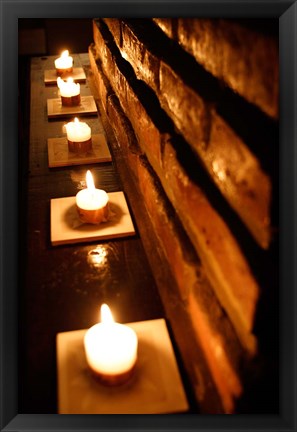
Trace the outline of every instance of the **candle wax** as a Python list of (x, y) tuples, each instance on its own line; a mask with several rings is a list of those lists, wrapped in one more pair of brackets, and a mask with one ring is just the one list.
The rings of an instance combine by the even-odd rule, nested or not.
[(72, 79), (69, 78), (66, 82), (62, 79), (59, 77), (58, 76), (57, 82), (58, 88), (59, 86), (61, 96), (64, 97), (70, 97), (75, 96), (80, 94), (80, 84), (78, 83), (74, 83)]
[(73, 121), (75, 122), (70, 122), (65, 125), (67, 134), (67, 138), (69, 141), (76, 142), (83, 142), (89, 140), (91, 137), (91, 129), (86, 123), (77, 121)]
[(96, 210), (102, 208), (104, 208), (108, 203), (108, 199), (109, 201), (108, 195), (104, 190), (98, 189), (91, 189), (87, 188), (78, 192), (76, 196), (76, 203), (78, 207), (84, 210)]
[(137, 347), (138, 343), (136, 333), (130, 327), (116, 323), (99, 323), (90, 328), (86, 333), (84, 340), (87, 361), (91, 369), (98, 374), (115, 375), (122, 374), (132, 369), (135, 364), (137, 357)]
[(73, 65), (73, 59), (70, 55), (69, 57), (69, 53), (67, 50), (62, 53), (61, 57), (57, 58), (55, 61), (55, 65), (56, 69), (68, 69), (72, 67)]

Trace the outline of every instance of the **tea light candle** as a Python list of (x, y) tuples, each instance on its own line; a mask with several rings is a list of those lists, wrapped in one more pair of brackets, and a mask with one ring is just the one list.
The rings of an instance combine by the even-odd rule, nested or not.
[(128, 326), (114, 322), (112, 315), (109, 308), (106, 304), (102, 304), (101, 309), (101, 322), (88, 329), (84, 337), (84, 345), (87, 362), (91, 370), (103, 383), (111, 385), (120, 384), (129, 379), (133, 372), (137, 359), (138, 338), (134, 330)]
[(70, 122), (65, 125), (67, 133), (67, 136), (68, 140), (76, 142), (80, 142), (89, 140), (91, 137), (91, 129), (86, 123), (82, 122), (80, 122), (78, 118), (74, 118), (74, 122)]
[(57, 84), (60, 90), (60, 92), (61, 96), (68, 97), (76, 96), (76, 95), (80, 94), (80, 84), (74, 82), (73, 78), (68, 78), (66, 82), (62, 79), (59, 76), (57, 79)]
[(70, 51), (67, 50), (63, 51), (60, 57), (55, 60), (55, 65), (56, 71), (58, 75), (62, 75), (66, 73), (71, 73), (73, 69), (73, 59), (70, 55), (69, 57), (69, 52)]
[(60, 90), (60, 94), (62, 99), (62, 105), (70, 106), (73, 105), (78, 105), (80, 102), (80, 84), (74, 82), (73, 78), (68, 78), (66, 82), (58, 76), (57, 80), (57, 84)]
[(87, 188), (82, 190), (77, 193), (76, 198), (76, 205), (80, 220), (85, 223), (98, 224), (102, 222), (106, 222), (108, 220), (109, 212), (109, 208), (108, 204), (109, 200), (108, 194), (103, 190), (95, 188), (92, 175), (88, 169), (86, 177)]
[(90, 151), (92, 147), (91, 132), (91, 128), (85, 123), (78, 120), (76, 117), (73, 122), (70, 122), (65, 125), (67, 135), (68, 145), (69, 150), (78, 153)]

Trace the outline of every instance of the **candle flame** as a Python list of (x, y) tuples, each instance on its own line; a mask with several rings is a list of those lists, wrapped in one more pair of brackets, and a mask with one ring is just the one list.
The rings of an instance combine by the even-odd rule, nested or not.
[(70, 51), (66, 50), (62, 52), (61, 57), (61, 58), (65, 58), (69, 56), (69, 52)]
[(74, 123), (79, 123), (79, 119), (78, 118), (74, 118)]
[(67, 79), (67, 83), (73, 83), (74, 81), (72, 77), (70, 77)]
[(91, 170), (88, 170), (86, 176), (86, 178), (87, 188), (91, 191), (95, 190), (95, 187), (92, 175), (90, 171)]
[(111, 313), (110, 309), (107, 304), (102, 304), (101, 307), (101, 322), (107, 324), (113, 323), (114, 321), (113, 317)]

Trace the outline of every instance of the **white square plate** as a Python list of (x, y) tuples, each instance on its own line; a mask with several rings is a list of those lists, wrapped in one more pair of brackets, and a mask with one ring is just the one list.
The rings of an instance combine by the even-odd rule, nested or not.
[(138, 338), (138, 357), (134, 377), (128, 382), (118, 386), (109, 387), (99, 383), (91, 374), (86, 363), (83, 340), (86, 330), (81, 330), (62, 333), (57, 334), (58, 399), (58, 408), (59, 414), (163, 414), (183, 412), (189, 409), (187, 401), (165, 320), (161, 319), (156, 319), (126, 324), (136, 331)]
[(104, 134), (93, 134), (92, 137), (92, 150), (84, 154), (76, 154), (68, 150), (68, 142), (66, 137), (52, 138), (48, 138), (48, 159), (49, 167), (56, 167), (76, 165), (96, 163), (105, 162), (109, 162), (112, 160), (111, 156)]
[(51, 217), (51, 242), (53, 246), (65, 244), (71, 244), (90, 241), (109, 239), (119, 237), (131, 236), (135, 234), (135, 230), (133, 224), (123, 191), (108, 193), (110, 210), (110, 220), (97, 225), (82, 223), (79, 219), (76, 207), (76, 197), (68, 197), (51, 199), (50, 215)]
[[(86, 76), (84, 71), (82, 67), (73, 67), (73, 72), (67, 75), (67, 78), (72, 77), (73, 78), (75, 82), (85, 82), (86, 80)], [(45, 70), (44, 73), (44, 82), (46, 85), (53, 84), (57, 84), (57, 80), (58, 76), (57, 77), (56, 69), (52, 69), (50, 70)], [(65, 79), (64, 76), (63, 79)]]
[(87, 96), (81, 96), (81, 101), (80, 105), (74, 106), (62, 106), (61, 98), (47, 99), (47, 110), (48, 118), (65, 117), (76, 115), (92, 115), (97, 114), (97, 109), (93, 95)]

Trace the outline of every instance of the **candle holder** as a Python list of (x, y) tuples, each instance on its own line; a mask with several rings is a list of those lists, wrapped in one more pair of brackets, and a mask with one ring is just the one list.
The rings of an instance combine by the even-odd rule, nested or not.
[(68, 139), (68, 147), (69, 151), (77, 154), (86, 153), (91, 151), (92, 149), (92, 138), (89, 139), (84, 141), (72, 141)]
[(84, 223), (96, 225), (100, 224), (103, 222), (107, 222), (109, 219), (109, 205), (108, 203), (101, 208), (100, 208), (92, 210), (85, 209), (76, 204), (76, 206), (79, 218), (82, 223)]
[(133, 374), (137, 362), (138, 350), (138, 340), (136, 332), (129, 326), (115, 322), (108, 306), (104, 303), (101, 307), (101, 321), (88, 329), (84, 337), (84, 346), (87, 363), (90, 370), (94, 377), (105, 385), (112, 386), (116, 386), (121, 385), (129, 380)]
[(80, 105), (81, 100), (80, 93), (80, 85), (79, 83), (75, 83), (73, 79), (69, 78), (65, 81), (59, 77), (58, 76), (57, 83), (58, 87), (60, 91), (62, 106), (75, 106)]
[(76, 153), (85, 153), (92, 150), (92, 140), (91, 129), (87, 123), (81, 122), (76, 117), (73, 122), (68, 122), (65, 126), (67, 136), (68, 146), (69, 151)]
[(64, 50), (60, 57), (56, 59), (54, 63), (55, 65), (56, 71), (56, 75), (61, 77), (66, 75), (72, 73), (73, 69), (73, 57), (69, 55), (69, 50)]
[(126, 324), (136, 332), (138, 340), (138, 356), (136, 366), (128, 380), (118, 385), (106, 385), (91, 373), (86, 360), (83, 341), (87, 330), (71, 331), (57, 334), (57, 366), (58, 388), (58, 414), (161, 414), (180, 413), (188, 411), (189, 407), (178, 368), (166, 323), (163, 318)]
[(68, 107), (72, 107), (80, 105), (81, 101), (81, 99), (80, 94), (77, 95), (68, 97), (64, 96), (61, 95), (61, 98), (62, 106)]
[(92, 147), (84, 153), (83, 151), (70, 151), (69, 144), (67, 137), (62, 137), (50, 138), (47, 140), (48, 148), (48, 165), (50, 168), (57, 167), (87, 164), (93, 164), (110, 162), (112, 159), (105, 136), (102, 132), (102, 134), (92, 134)]
[(56, 68), (56, 76), (63, 78), (68, 78), (73, 72), (73, 66), (66, 68)]
[[(73, 66), (72, 71), (60, 76), (61, 78), (66, 79), (70, 77), (78, 83), (84, 83), (86, 80), (86, 75), (83, 68), (81, 67), (74, 67)], [(57, 83), (57, 76), (59, 76), (56, 69), (50, 69), (44, 71), (44, 81), (45, 85), (56, 85)]]
[[(86, 177), (87, 188), (84, 189), (78, 192), (76, 196), (76, 206), (79, 218), (83, 223), (98, 224), (102, 222), (107, 222), (109, 218), (109, 198), (107, 193), (103, 190), (95, 188), (93, 178), (91, 173), (88, 169)], [(77, 121), (76, 125), (80, 123)]]
[(128, 371), (124, 373), (115, 375), (107, 374), (97, 373), (93, 370), (89, 369), (90, 373), (93, 377), (93, 379), (97, 380), (100, 383), (106, 386), (119, 386), (129, 382), (135, 376), (136, 366), (135, 364), (133, 368), (132, 368)]
[(88, 115), (97, 115), (97, 109), (95, 101), (93, 95), (89, 95), (85, 96), (80, 96), (80, 104), (74, 106), (70, 105), (71, 106), (62, 105), (61, 97), (59, 98), (47, 99), (47, 113), (49, 119), (53, 118), (62, 117), (71, 117), (75, 115), (83, 116)]
[(50, 228), (51, 244), (54, 246), (65, 244), (72, 244), (92, 241), (126, 237), (135, 235), (135, 229), (131, 217), (124, 193), (121, 191), (108, 193), (109, 201), (109, 220), (98, 225), (82, 223), (79, 218), (76, 206), (76, 196), (51, 199), (50, 204)]

